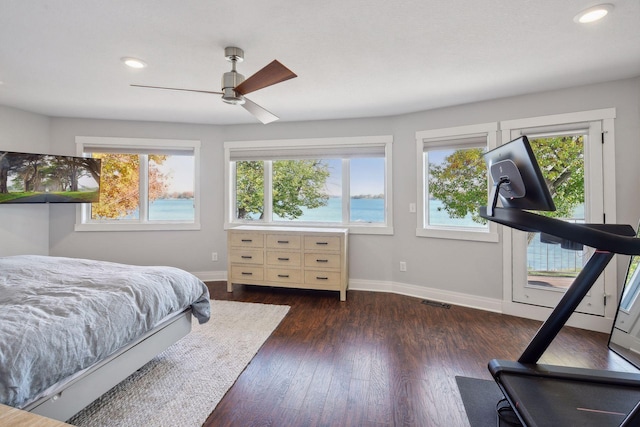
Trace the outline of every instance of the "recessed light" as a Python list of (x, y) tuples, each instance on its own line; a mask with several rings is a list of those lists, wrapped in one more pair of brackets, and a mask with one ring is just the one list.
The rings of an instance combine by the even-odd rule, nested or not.
[(602, 4), (584, 10), (574, 17), (574, 22), (579, 23), (590, 23), (601, 19), (605, 17), (613, 8), (613, 4)]
[(120, 59), (124, 62), (124, 64), (131, 68), (138, 69), (144, 68), (148, 65), (143, 61), (139, 59), (131, 57), (124, 57)]

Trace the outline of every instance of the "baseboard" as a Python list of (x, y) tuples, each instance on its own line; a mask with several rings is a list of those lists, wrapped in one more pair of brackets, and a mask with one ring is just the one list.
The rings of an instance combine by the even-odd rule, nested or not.
[(190, 272), (194, 275), (203, 281), (227, 281), (227, 271), (209, 271), (205, 272)]
[[(396, 282), (379, 281), (356, 279), (349, 279), (349, 284), (348, 289), (354, 291), (362, 291), (385, 292), (394, 293), (423, 299), (427, 299), (451, 304), (501, 313), (502, 311), (502, 301), (494, 299), (454, 292), (414, 285)], [(227, 271), (207, 271), (205, 272), (191, 272), (202, 281), (227, 281)]]
[(502, 301), (500, 300), (461, 293), (396, 282), (376, 281), (356, 279), (349, 279), (349, 290), (362, 291), (387, 292), (399, 294), (424, 299), (426, 299), (493, 312), (502, 313)]
[[(501, 300), (455, 292), (398, 282), (380, 281), (357, 279), (349, 279), (349, 291), (367, 291), (392, 293), (441, 302), (477, 309), (543, 321), (547, 319), (552, 309), (524, 304), (505, 302)], [(606, 333), (610, 332), (613, 319), (605, 317), (574, 313), (566, 325)], [(209, 271), (207, 272), (192, 272), (195, 276), (204, 281), (227, 281), (227, 271)]]

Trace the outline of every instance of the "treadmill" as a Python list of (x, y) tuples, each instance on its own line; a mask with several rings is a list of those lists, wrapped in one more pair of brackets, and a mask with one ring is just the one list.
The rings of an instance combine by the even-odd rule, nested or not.
[[(485, 219), (526, 232), (540, 232), (542, 241), (560, 243), (563, 247), (579, 250), (585, 245), (596, 250), (561, 300), (541, 327), (517, 361), (490, 360), (488, 368), (520, 422), (526, 426), (598, 426), (640, 426), (640, 374), (539, 364), (538, 361), (615, 254), (640, 255), (640, 241), (631, 225), (570, 223), (527, 211), (554, 211), (555, 206), (525, 135), (484, 154), (494, 184), (488, 206), (480, 208), (480, 215)], [(503, 207), (496, 207), (499, 198)]]

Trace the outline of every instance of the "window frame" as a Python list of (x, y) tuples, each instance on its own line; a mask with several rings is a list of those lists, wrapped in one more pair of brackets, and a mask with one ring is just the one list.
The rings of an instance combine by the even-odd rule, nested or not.
[[(276, 140), (230, 141), (224, 142), (225, 182), (225, 229), (240, 225), (252, 224), (279, 227), (334, 227), (348, 228), (352, 234), (393, 234), (392, 197), (392, 146), (393, 138), (390, 134), (377, 136), (320, 138)], [(271, 158), (261, 160), (271, 160), (277, 157), (279, 152), (331, 152), (333, 157), (341, 153), (346, 157), (360, 157), (364, 158), (375, 148), (384, 150), (384, 160), (385, 222), (374, 224), (366, 223), (332, 222), (282, 221), (272, 221), (272, 207), (271, 162), (265, 161), (264, 197), (265, 211), (264, 220), (243, 221), (235, 219), (235, 162), (232, 158), (243, 154), (260, 157), (260, 153)], [(350, 197), (345, 200), (344, 195), (350, 192), (350, 172), (347, 166), (345, 170), (345, 158), (342, 157), (342, 192), (343, 196), (342, 219), (349, 218), (350, 206)], [(357, 156), (358, 151), (362, 151), (362, 156)]]
[[(498, 122), (487, 123), (420, 131), (416, 132), (417, 184), (417, 219), (416, 236), (423, 237), (474, 241), (493, 242), (498, 242), (499, 238), (496, 224), (490, 221), (487, 228), (453, 226), (449, 227), (443, 226), (429, 226), (426, 221), (428, 211), (425, 198), (427, 171), (424, 160), (425, 146), (429, 145), (442, 148), (451, 147), (461, 147), (465, 145), (462, 141), (474, 138), (486, 138), (487, 143), (486, 148), (488, 152), (497, 146)], [(489, 175), (487, 172), (487, 201), (490, 193), (490, 182)]]
[[(112, 152), (120, 149), (124, 152), (131, 152), (138, 155), (171, 153), (171, 151), (192, 152), (194, 160), (194, 221), (176, 220), (148, 220), (148, 212), (141, 202), (140, 208), (140, 218), (133, 220), (91, 220), (91, 209), (90, 204), (81, 204), (77, 206), (76, 215), (75, 231), (128, 231), (197, 230), (201, 229), (200, 218), (200, 152), (201, 142), (197, 140), (186, 140), (112, 137), (96, 137), (76, 136), (76, 147), (77, 155), (85, 156), (85, 147), (103, 148)], [(141, 188), (146, 184), (146, 178), (142, 177), (149, 166), (145, 165), (140, 168)], [(141, 194), (140, 201), (147, 194), (145, 189)]]

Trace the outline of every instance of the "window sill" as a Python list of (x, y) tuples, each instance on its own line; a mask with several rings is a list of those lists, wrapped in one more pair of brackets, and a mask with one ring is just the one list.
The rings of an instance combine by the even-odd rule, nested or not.
[(270, 223), (254, 221), (255, 222), (239, 222), (225, 223), (224, 229), (227, 230), (227, 229), (242, 225), (256, 225), (268, 227), (306, 227), (329, 228), (346, 228), (349, 230), (349, 234), (374, 235), (393, 235), (394, 231), (393, 227), (382, 225), (377, 226), (369, 225), (359, 225), (336, 223), (276, 223), (274, 222)]

